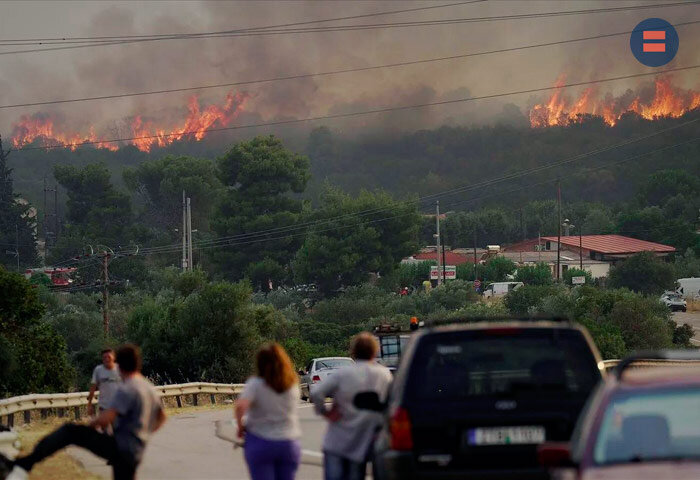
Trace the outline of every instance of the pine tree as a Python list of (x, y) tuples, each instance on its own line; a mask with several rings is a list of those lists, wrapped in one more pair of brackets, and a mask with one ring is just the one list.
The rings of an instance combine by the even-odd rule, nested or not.
[(9, 269), (17, 269), (18, 257), (20, 267), (35, 266), (38, 257), (36, 248), (35, 227), (35, 222), (30, 216), (31, 205), (18, 203), (19, 196), (13, 192), (12, 169), (7, 166), (7, 161), (10, 151), (4, 149), (0, 137), (0, 264), (4, 265)]

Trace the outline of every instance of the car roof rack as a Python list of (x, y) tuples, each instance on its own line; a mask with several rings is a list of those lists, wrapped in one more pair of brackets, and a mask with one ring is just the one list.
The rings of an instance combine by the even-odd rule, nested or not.
[(649, 360), (674, 361), (700, 361), (700, 351), (694, 350), (648, 350), (636, 352), (624, 358), (614, 367), (613, 372), (616, 379), (620, 380), (624, 371), (631, 367), (633, 364)]
[(545, 321), (559, 323), (572, 323), (571, 319), (565, 316), (546, 316), (535, 315), (531, 316), (507, 316), (485, 317), (469, 317), (446, 319), (437, 319), (425, 321), (425, 327), (435, 327), (456, 324), (467, 324), (481, 322), (538, 322)]

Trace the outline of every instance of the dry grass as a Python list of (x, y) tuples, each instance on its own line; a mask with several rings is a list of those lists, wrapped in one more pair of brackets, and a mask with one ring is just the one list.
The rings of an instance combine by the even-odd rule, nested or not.
[(688, 299), (687, 302), (687, 311), (690, 312), (700, 312), (700, 300), (696, 299)]
[[(76, 479), (99, 480), (102, 478), (92, 474), (83, 468), (82, 464), (63, 451), (54, 455), (35, 466), (32, 470), (29, 476), (30, 480), (72, 480)], [(66, 423), (66, 419), (50, 419), (32, 423), (29, 427), (18, 429), (19, 437), (22, 444), (22, 449), (20, 455), (28, 453), (41, 438), (54, 430), (64, 423)]]

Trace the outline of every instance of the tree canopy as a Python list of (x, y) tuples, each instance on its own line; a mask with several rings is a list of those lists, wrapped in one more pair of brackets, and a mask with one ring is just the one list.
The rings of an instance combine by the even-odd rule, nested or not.
[[(241, 279), (250, 265), (267, 259), (283, 266), (298, 248), (303, 240), (299, 235), (290, 234), (284, 235), (284, 229), (298, 222), (302, 214), (303, 202), (292, 195), (303, 192), (309, 179), (309, 162), (306, 157), (287, 150), (278, 139), (271, 136), (261, 137), (239, 143), (217, 160), (219, 179), (226, 188), (212, 218), (212, 229), (219, 237), (232, 238), (228, 247), (214, 250), (211, 255), (220, 272), (227, 278)], [(246, 233), (270, 231), (269, 235), (247, 238)]]

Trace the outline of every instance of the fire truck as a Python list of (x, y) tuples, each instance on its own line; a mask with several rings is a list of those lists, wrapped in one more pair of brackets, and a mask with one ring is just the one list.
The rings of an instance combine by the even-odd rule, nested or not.
[(405, 351), (412, 333), (424, 324), (418, 321), (417, 317), (412, 317), (410, 323), (410, 329), (401, 329), (399, 325), (383, 324), (375, 326), (373, 333), (378, 340), (380, 348), (379, 351), (378, 362), (390, 369), (394, 373), (398, 367), (402, 353)]
[(35, 274), (44, 274), (48, 276), (51, 281), (51, 287), (56, 288), (62, 288), (70, 286), (74, 280), (69, 276), (78, 269), (74, 267), (46, 267), (42, 268), (37, 268), (27, 269), (25, 272), (25, 278), (30, 279)]

